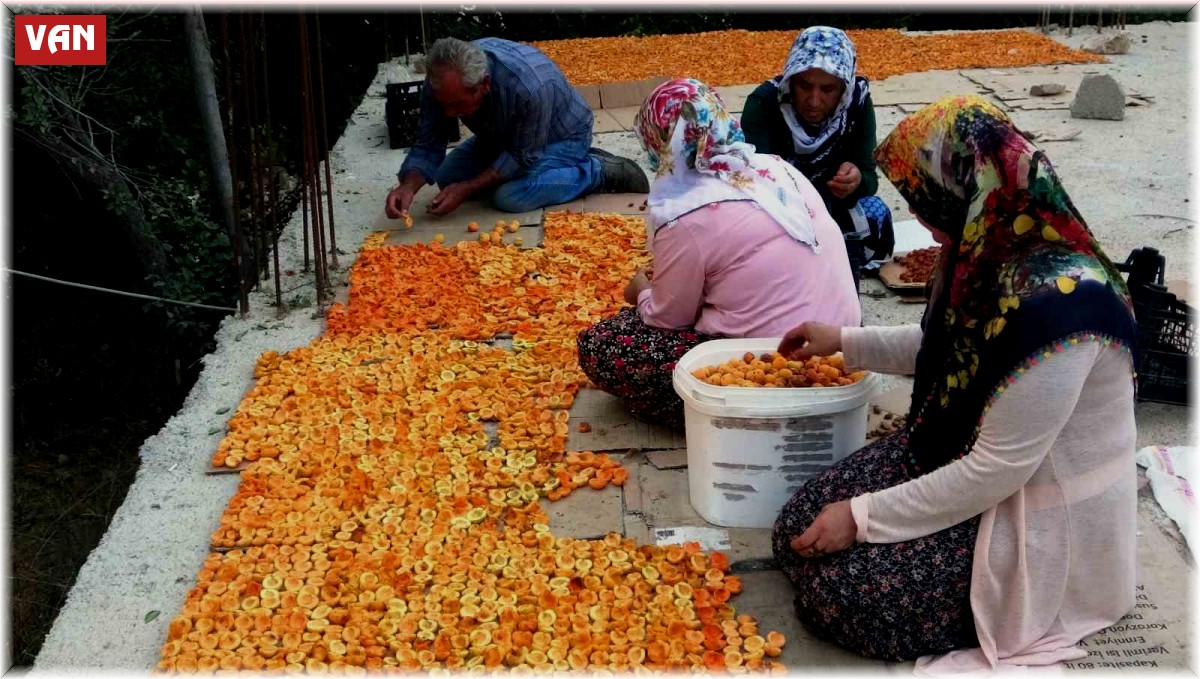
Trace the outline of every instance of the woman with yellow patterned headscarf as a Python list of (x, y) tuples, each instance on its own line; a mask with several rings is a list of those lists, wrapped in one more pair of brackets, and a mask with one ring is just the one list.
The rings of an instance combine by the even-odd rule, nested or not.
[(848, 366), (915, 376), (906, 430), (863, 449), (807, 483), (782, 511), (774, 533), (775, 552), (797, 588), (796, 612), (817, 634), (872, 657), (896, 660), (919, 658), (918, 668), (929, 673), (995, 668), (1000, 665), (1045, 665), (1084, 657), (1079, 640), (1118, 621), (1133, 605), (1135, 581), (1134, 349), (1135, 323), (1126, 286), (1067, 195), (1048, 160), (997, 107), (977, 96), (948, 97), (902, 121), (876, 152), (880, 168), (943, 247), (922, 325), (890, 328), (839, 328), (807, 323), (786, 336), (780, 351), (798, 356), (844, 350)]

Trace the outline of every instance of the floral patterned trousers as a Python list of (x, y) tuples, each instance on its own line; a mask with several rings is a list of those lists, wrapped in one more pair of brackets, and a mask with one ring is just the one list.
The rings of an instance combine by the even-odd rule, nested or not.
[(683, 429), (683, 402), (673, 389), (672, 377), (676, 361), (696, 345), (715, 338), (689, 330), (665, 330), (646, 326), (635, 307), (626, 307), (616, 314), (581, 332), (577, 339), (580, 367), (595, 385), (622, 400), (634, 416), (643, 421)]
[(925, 537), (894, 544), (858, 543), (841, 552), (815, 558), (801, 558), (790, 548), (790, 540), (804, 531), (825, 505), (894, 486), (909, 480), (901, 464), (907, 453), (898, 433), (875, 442), (839, 462), (809, 482), (786, 503), (773, 529), (773, 550), (778, 563), (796, 588), (795, 609), (802, 623), (816, 636), (873, 659), (900, 661), (977, 645), (969, 598), (975, 539), (979, 521), (977, 517)]

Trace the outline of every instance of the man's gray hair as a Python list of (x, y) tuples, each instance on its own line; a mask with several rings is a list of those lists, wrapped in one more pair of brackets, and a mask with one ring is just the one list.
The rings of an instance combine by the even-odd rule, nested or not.
[(454, 38), (443, 38), (436, 41), (430, 49), (427, 58), (427, 68), (431, 81), (439, 80), (449, 69), (458, 72), (465, 87), (474, 87), (479, 85), (488, 73), (488, 61), (485, 52), (474, 44)]

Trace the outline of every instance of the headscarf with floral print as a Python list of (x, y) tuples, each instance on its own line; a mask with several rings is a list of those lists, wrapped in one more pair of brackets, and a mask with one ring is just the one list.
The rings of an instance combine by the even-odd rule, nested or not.
[[(773, 80), (777, 88), (780, 109), (791, 134), (795, 154), (794, 165), (816, 183), (832, 178), (841, 165), (834, 161), (841, 153), (834, 153), (843, 138), (861, 121), (869, 91), (869, 82), (864, 76), (856, 76), (856, 48), (846, 33), (839, 29), (825, 26), (815, 26), (807, 29), (797, 36), (791, 48), (782, 74)], [(792, 96), (791, 81), (793, 77), (811, 69), (821, 70), (842, 80), (845, 86), (839, 102), (826, 119), (815, 125), (807, 123), (797, 116)]]
[(1135, 324), (1127, 286), (1068, 197), (1049, 161), (995, 105), (975, 95), (945, 98), (904, 119), (876, 150), (878, 165), (922, 220), (953, 238), (953, 245), (945, 248), (923, 321), (924, 336), (917, 360), (906, 445), (911, 452), (906, 465), (911, 476), (924, 474), (967, 454), (974, 443), (989, 402), (1032, 365), (1083, 338), (1134, 348)]
[(777, 156), (755, 153), (754, 147), (746, 142), (739, 124), (727, 111), (716, 92), (700, 81), (684, 78), (663, 83), (648, 96), (637, 116), (636, 124), (642, 145), (648, 154), (651, 168), (657, 175), (647, 197), (652, 231), (672, 224), (681, 216), (707, 205), (729, 201), (754, 201), (765, 211), (793, 238), (820, 252), (813, 224), (813, 208), (806, 204), (800, 187), (809, 182), (805, 177)]

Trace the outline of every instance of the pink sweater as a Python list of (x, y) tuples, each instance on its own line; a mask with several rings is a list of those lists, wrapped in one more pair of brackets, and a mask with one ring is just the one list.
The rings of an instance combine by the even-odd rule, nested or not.
[[(1134, 397), (1130, 356), (1094, 341), (1081, 341), (1038, 361), (998, 397), (984, 416), (977, 441), (967, 456), (908, 482), (850, 500), (860, 542), (895, 543), (931, 534), (980, 514), (969, 597), (980, 646), (917, 660), (918, 675), (958, 674), (1016, 665), (1048, 665), (1087, 656), (1076, 644), (1085, 637), (1117, 622), (1133, 607), (1136, 581), (1136, 490)], [(842, 344), (848, 366), (897, 374), (912, 374), (923, 333), (919, 326), (842, 328)]]
[[(838, 326), (860, 326), (861, 312), (841, 231), (822, 206), (815, 210), (815, 229), (822, 253), (792, 239), (770, 216), (751, 201), (716, 203), (695, 211), (658, 230), (649, 244), (654, 257), (652, 286), (639, 295), (638, 306), (642, 320), (649, 326), (670, 329), (694, 327), (698, 332), (733, 337), (779, 337), (804, 321), (815, 321)], [(814, 189), (809, 204), (821, 205)]]

